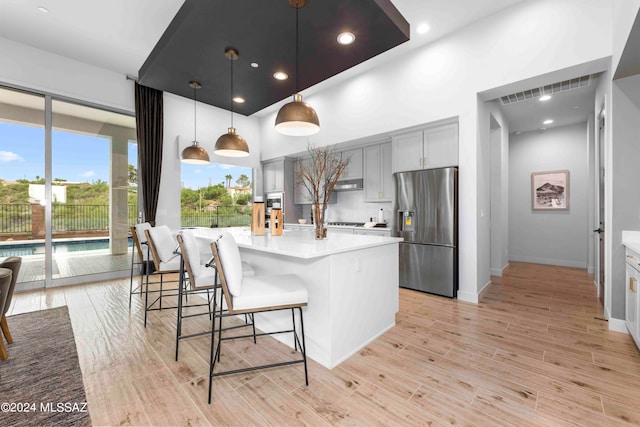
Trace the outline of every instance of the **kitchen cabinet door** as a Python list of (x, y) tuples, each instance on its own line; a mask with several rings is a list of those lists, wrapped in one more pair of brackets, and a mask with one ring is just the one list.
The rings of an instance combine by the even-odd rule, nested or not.
[(434, 168), (458, 166), (458, 123), (451, 123), (453, 124), (444, 125), (424, 130), (424, 152), (423, 168)]
[(393, 188), (393, 178), (391, 170), (391, 159), (392, 143), (385, 143), (378, 145), (371, 146), (363, 148), (364, 160), (364, 201), (369, 202), (388, 202), (392, 200)]
[(263, 165), (263, 189), (265, 194), (271, 192), (284, 191), (284, 160), (276, 160), (278, 161), (266, 162)]
[[(625, 321), (627, 328), (639, 347), (640, 345), (638, 307), (639, 303), (638, 292), (638, 281), (640, 274), (630, 265), (626, 263), (626, 306)], [(626, 254), (630, 254), (628, 250)]]
[(416, 132), (395, 136), (392, 139), (392, 172), (396, 172), (417, 170), (423, 168), (423, 131), (416, 131)]
[(356, 149), (348, 150), (343, 152), (343, 159), (349, 159), (349, 163), (342, 175), (340, 176), (340, 180), (355, 179), (363, 179), (363, 152), (361, 148)]
[(310, 159), (299, 159), (295, 164), (295, 170), (294, 174), (295, 178), (294, 203), (297, 204), (307, 204), (311, 203), (311, 196), (309, 192), (301, 180), (301, 177), (298, 176), (297, 171), (300, 163), (308, 163)]

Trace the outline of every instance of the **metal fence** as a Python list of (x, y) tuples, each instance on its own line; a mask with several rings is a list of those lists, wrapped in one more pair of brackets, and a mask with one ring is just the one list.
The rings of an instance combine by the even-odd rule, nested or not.
[(251, 212), (250, 208), (243, 206), (231, 206), (227, 207), (215, 207), (208, 209), (196, 209), (183, 208), (181, 212), (181, 227), (221, 227), (248, 226), (251, 221)]
[(0, 233), (30, 233), (32, 230), (32, 209), (30, 204), (0, 204)]
[[(52, 208), (52, 223), (54, 232), (85, 231), (109, 230), (109, 205), (78, 205), (54, 204)], [(210, 227), (245, 226), (250, 224), (251, 218), (251, 211), (249, 207), (243, 206), (231, 206), (227, 207), (213, 207), (204, 209), (190, 208), (181, 208), (181, 227), (193, 227), (197, 226)], [(32, 205), (28, 204), (0, 204), (0, 233), (5, 234), (31, 233), (33, 220)], [(138, 211), (136, 205), (128, 205), (128, 223), (131, 227), (138, 221)]]

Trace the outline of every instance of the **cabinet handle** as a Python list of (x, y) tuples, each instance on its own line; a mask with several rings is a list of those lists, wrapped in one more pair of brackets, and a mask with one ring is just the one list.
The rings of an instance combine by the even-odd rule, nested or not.
[(629, 288), (630, 292), (635, 293), (636, 291), (636, 279), (635, 277), (631, 277), (629, 280)]

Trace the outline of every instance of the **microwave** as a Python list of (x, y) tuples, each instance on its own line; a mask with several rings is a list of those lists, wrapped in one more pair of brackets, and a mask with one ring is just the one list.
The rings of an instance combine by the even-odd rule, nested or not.
[(269, 193), (266, 195), (265, 206), (265, 214), (270, 217), (271, 209), (274, 208), (281, 208), (284, 215), (284, 193), (278, 192), (280, 193)]

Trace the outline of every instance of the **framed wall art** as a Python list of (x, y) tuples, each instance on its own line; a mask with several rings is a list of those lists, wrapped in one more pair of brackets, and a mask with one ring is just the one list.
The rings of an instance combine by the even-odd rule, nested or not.
[(569, 210), (569, 170), (558, 170), (556, 171), (534, 172), (531, 175), (532, 210)]

